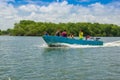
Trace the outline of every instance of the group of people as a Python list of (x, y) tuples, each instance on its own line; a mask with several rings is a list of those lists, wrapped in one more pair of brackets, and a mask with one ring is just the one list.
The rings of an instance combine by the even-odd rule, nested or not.
[[(61, 32), (60, 30), (56, 30), (58, 31), (54, 34), (57, 36), (68, 37), (67, 34), (66, 30), (65, 30)], [(72, 32), (69, 36), (69, 38), (74, 38), (74, 34), (73, 36)]]
[[(61, 31), (58, 29), (55, 34), (56, 36), (60, 36), (65, 37), (74, 38), (74, 34), (71, 33), (68, 37), (66, 30), (62, 31)], [(82, 30), (80, 30), (79, 33), (79, 39), (82, 40), (83, 40), (84, 36), (83, 37), (84, 34)], [(91, 36), (88, 36), (90, 35), (86, 36), (86, 40)], [(48, 33), (46, 32), (43, 34), (48, 35)]]

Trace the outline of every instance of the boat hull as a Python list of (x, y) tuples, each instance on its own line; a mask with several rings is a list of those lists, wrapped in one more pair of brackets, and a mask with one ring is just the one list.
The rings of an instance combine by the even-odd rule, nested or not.
[(102, 41), (94, 40), (82, 40), (69, 38), (64, 37), (60, 36), (44, 36), (42, 37), (49, 46), (51, 45), (55, 45), (59, 43), (64, 43), (71, 44), (84, 45), (103, 45), (103, 42)]

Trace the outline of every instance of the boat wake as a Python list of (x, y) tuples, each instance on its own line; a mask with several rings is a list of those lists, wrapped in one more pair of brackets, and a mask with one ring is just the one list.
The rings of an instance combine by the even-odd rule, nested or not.
[(107, 47), (113, 47), (120, 46), (120, 41), (115, 41), (113, 42), (106, 43), (102, 46)]
[(101, 46), (102, 45), (98, 46), (100, 45), (96, 46), (86, 45), (71, 45), (67, 44), (69, 47), (74, 48), (89, 48), (102, 47), (120, 47), (120, 41), (116, 41), (112, 42), (105, 43)]
[(63, 43), (59, 43), (59, 46), (58, 43), (56, 47), (56, 45), (52, 46), (49, 46), (46, 44), (41, 45), (40, 47), (45, 47), (43, 48), (48, 47), (52, 47), (56, 48), (60, 47), (63, 48), (67, 47), (72, 48), (90, 48), (103, 47), (120, 47), (120, 41), (116, 41), (112, 42), (105, 43), (102, 45), (93, 46), (91, 45), (83, 45), (71, 44)]

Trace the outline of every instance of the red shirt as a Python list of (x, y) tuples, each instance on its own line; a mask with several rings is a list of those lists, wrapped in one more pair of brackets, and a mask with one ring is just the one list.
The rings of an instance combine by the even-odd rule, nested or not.
[(62, 34), (63, 37), (67, 37), (67, 32), (63, 31)]

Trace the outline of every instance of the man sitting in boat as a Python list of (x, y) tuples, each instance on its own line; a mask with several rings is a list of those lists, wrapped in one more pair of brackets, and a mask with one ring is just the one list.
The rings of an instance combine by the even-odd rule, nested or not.
[(80, 30), (79, 35), (79, 39), (82, 40), (83, 40), (83, 32), (84, 31)]
[(60, 30), (57, 30), (55, 34), (56, 36), (60, 36), (61, 34)]
[(66, 30), (64, 30), (61, 35), (63, 36), (61, 37), (67, 37), (67, 33)]

